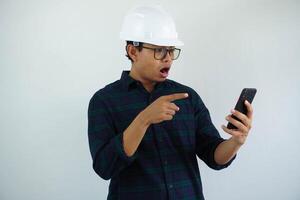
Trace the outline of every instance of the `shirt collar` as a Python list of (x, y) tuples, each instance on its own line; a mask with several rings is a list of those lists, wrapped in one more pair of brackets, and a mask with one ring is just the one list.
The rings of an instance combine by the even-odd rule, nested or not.
[[(141, 83), (140, 81), (136, 80), (129, 75), (130, 71), (128, 70), (123, 70), (122, 75), (121, 73), (121, 77), (120, 79), (125, 90), (126, 88), (127, 92), (131, 87)], [(169, 83), (168, 79), (165, 80), (167, 81), (159, 82), (155, 85), (155, 89), (165, 85), (169, 84)]]

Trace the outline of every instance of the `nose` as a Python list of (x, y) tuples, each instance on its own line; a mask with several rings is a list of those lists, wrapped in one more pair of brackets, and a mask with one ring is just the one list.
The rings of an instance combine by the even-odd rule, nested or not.
[(164, 58), (163, 57), (163, 62), (171, 62), (172, 60), (171, 56), (169, 51), (167, 51), (167, 52)]

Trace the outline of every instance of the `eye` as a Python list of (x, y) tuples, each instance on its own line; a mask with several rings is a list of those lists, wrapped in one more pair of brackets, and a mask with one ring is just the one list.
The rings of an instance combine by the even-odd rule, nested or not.
[(155, 49), (157, 53), (159, 53), (163, 52), (163, 48), (157, 48)]
[(169, 49), (170, 54), (171, 53), (174, 53), (175, 49)]

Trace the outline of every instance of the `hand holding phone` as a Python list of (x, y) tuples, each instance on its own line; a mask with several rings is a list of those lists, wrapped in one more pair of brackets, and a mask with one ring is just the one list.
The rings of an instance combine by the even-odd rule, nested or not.
[[(246, 115), (247, 115), (247, 109), (244, 103), (245, 103), (245, 99), (246, 100), (251, 104), (254, 98), (257, 91), (255, 88), (244, 88), (241, 93), (239, 98), (234, 109)], [(227, 125), (227, 128), (230, 129), (237, 129), (234, 125), (229, 122)], [(233, 115), (232, 116), (233, 118), (239, 121), (242, 121)]]

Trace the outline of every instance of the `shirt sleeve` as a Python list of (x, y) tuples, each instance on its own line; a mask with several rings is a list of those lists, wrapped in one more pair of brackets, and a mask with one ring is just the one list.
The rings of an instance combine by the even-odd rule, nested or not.
[(131, 164), (137, 157), (136, 153), (130, 157), (126, 155), (123, 146), (123, 133), (119, 133), (115, 130), (112, 116), (108, 109), (108, 107), (103, 100), (96, 93), (91, 99), (89, 103), (88, 112), (88, 133), (89, 145), (92, 158), (93, 162), (93, 168), (98, 175), (103, 179), (108, 180), (119, 173), (125, 168)]
[(219, 133), (218, 131), (213, 124), (211, 120), (209, 112), (199, 95), (195, 92), (194, 93), (194, 109), (196, 133), (196, 153), (199, 158), (203, 161), (211, 168), (216, 170), (220, 170), (229, 166), (236, 157), (236, 155), (228, 162), (224, 165), (220, 165), (216, 163), (214, 157), (214, 153), (217, 147), (221, 142), (225, 141), (225, 139), (221, 138)]

